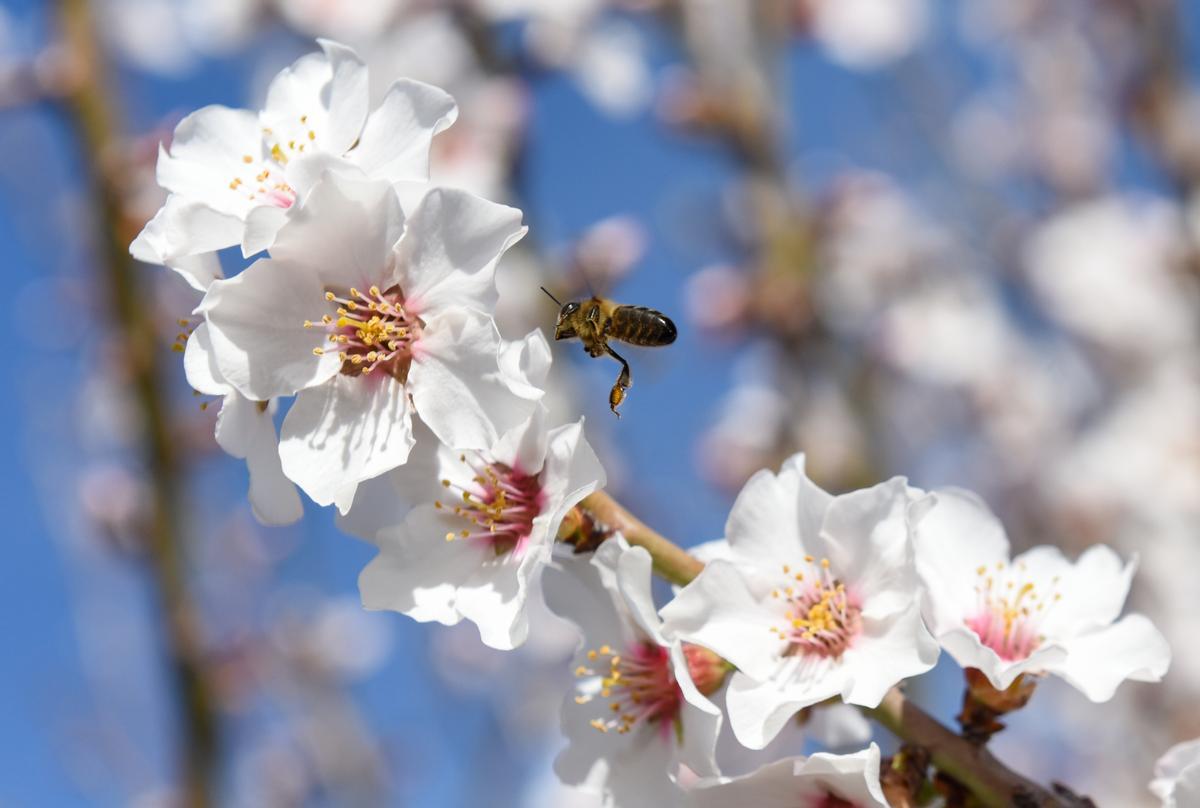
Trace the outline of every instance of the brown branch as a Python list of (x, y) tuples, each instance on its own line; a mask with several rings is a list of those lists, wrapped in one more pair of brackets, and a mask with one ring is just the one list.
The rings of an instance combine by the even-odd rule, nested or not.
[(112, 324), (122, 341), (122, 354), (127, 360), (130, 385), (142, 417), (141, 450), (154, 499), (145, 544), (161, 603), (184, 740), (181, 756), (183, 804), (202, 807), (212, 803), (212, 773), (218, 758), (217, 722), (212, 686), (207, 677), (198, 617), (188, 590), (180, 537), (179, 466), (170, 435), (170, 423), (163, 399), (158, 333), (139, 285), (138, 270), (128, 252), (129, 228), (124, 219), (121, 174), (114, 164), (119, 139), (115, 106), (108, 90), (104, 60), (97, 46), (86, 0), (62, 0), (59, 10), (63, 44), (80, 66), (80, 81), (64, 98), (65, 108), (79, 134), (86, 158), (93, 204), (103, 227), (100, 261), (109, 287)]
[(605, 492), (600, 491), (587, 496), (578, 507), (591, 515), (595, 523), (593, 528), (603, 540), (614, 532), (620, 532), (631, 545), (644, 547), (650, 554), (654, 563), (654, 571), (666, 580), (677, 585), (685, 585), (695, 578), (705, 565), (681, 548), (644, 524)]

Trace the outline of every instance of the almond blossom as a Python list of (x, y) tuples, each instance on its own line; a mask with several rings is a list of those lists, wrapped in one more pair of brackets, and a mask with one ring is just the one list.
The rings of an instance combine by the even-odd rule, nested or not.
[(584, 635), (572, 665), (578, 682), (562, 708), (562, 729), (569, 743), (555, 761), (555, 769), (565, 783), (601, 792), (605, 806), (671, 805), (681, 797), (674, 779), (679, 763), (701, 775), (716, 775), (715, 746), (721, 723), (720, 709), (706, 697), (723, 684), (728, 666), (708, 650), (665, 637), (651, 597), (652, 560), (645, 548), (631, 547), (619, 535), (605, 541), (590, 559), (574, 557), (547, 571), (543, 586), (549, 607), (576, 624)]
[(740, 777), (702, 780), (689, 791), (690, 805), (696, 808), (726, 808), (730, 806), (754, 806), (760, 808), (884, 808), (888, 806), (880, 784), (880, 751), (873, 742), (868, 748), (854, 754), (844, 755), (818, 753), (806, 758), (787, 758), (770, 763), (749, 774)]
[(726, 693), (731, 725), (739, 741), (755, 750), (764, 747), (798, 710), (836, 696), (852, 704), (875, 707), (889, 688), (901, 680), (932, 668), (938, 649), (921, 620), (919, 585), (912, 559), (906, 510), (918, 494), (900, 478), (836, 497), (820, 489), (805, 476), (803, 454), (786, 460), (778, 476), (765, 470), (754, 475), (739, 494), (726, 525), (729, 557), (715, 559), (661, 611), (666, 634), (710, 648), (737, 667)]
[(171, 193), (162, 207), (130, 247), (136, 259), (169, 266), (202, 291), (207, 279), (197, 277), (194, 256), (240, 243), (246, 257), (268, 248), (301, 199), (325, 170), (338, 170), (391, 182), (428, 180), (430, 147), (433, 136), (453, 123), (457, 114), (453, 98), (436, 87), (407, 79), (395, 80), (377, 109), (369, 113), (368, 70), (353, 50), (331, 40), (318, 40), (323, 52), (306, 55), (278, 74), (270, 85), (263, 109), (257, 112), (212, 105), (190, 114), (177, 125), (170, 149), (160, 147), (157, 174), (158, 183)]
[(400, 611), (419, 621), (453, 625), (465, 618), (476, 624), (486, 645), (505, 650), (522, 645), (528, 632), (527, 600), (533, 579), (549, 561), (557, 531), (568, 509), (605, 483), (604, 472), (583, 435), (582, 421), (548, 430), (546, 410), (540, 403), (526, 420), (505, 432), (483, 450), (459, 450), (423, 439), (419, 460), (391, 475), (398, 491), (417, 503), (399, 524), (382, 524), (373, 538), (380, 551), (361, 573), (358, 583), (365, 607)]
[(278, 448), (278, 437), (274, 421), (277, 401), (256, 401), (245, 397), (224, 380), (214, 360), (208, 325), (202, 322), (191, 334), (187, 341), (184, 357), (185, 370), (189, 384), (199, 393), (222, 397), (222, 403), (217, 419), (215, 433), (216, 442), (228, 454), (246, 460), (249, 477), (248, 497), (254, 514), (262, 523), (270, 525), (291, 524), (303, 515), (303, 507), (294, 485), (283, 473)]
[(416, 411), (439, 439), (457, 448), (486, 448), (508, 424), (492, 420), (499, 413), (528, 414), (534, 402), (522, 399), (500, 367), (500, 338), (488, 311), (495, 300), (494, 267), (501, 254), (523, 234), (519, 211), (454, 190), (432, 189), (406, 220), (395, 191), (385, 182), (356, 180), (329, 173), (280, 232), (269, 259), (261, 259), (234, 278), (214, 281), (198, 311), (206, 317), (216, 366), (224, 380), (245, 397), (258, 401), (298, 394), (282, 425), (280, 451), (284, 472), (319, 504), (336, 503), (343, 514), (350, 509), (358, 484), (405, 463), (412, 445), (412, 416)]
[(1158, 682), (1167, 670), (1171, 653), (1164, 638), (1145, 616), (1133, 614), (1118, 621), (1136, 566), (1136, 560), (1123, 564), (1114, 551), (1104, 546), (1092, 546), (1073, 564), (1055, 547), (1037, 546), (1011, 560), (1008, 540), (998, 519), (970, 492), (945, 489), (936, 493), (936, 504), (919, 520), (915, 537), (917, 566), (926, 591), (925, 618), (940, 643), (962, 667), (979, 669), (994, 687), (1003, 691), (1024, 673), (1055, 673), (1096, 702), (1108, 701), (1123, 680)]
[(1194, 739), (1177, 744), (1167, 751), (1155, 764), (1154, 778), (1149, 785), (1150, 790), (1161, 800), (1163, 808), (1193, 808), (1200, 805), (1200, 739)]

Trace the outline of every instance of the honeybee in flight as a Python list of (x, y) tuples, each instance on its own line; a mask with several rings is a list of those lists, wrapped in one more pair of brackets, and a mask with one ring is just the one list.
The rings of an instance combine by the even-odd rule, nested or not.
[(661, 312), (645, 307), (618, 304), (610, 300), (596, 296), (583, 301), (574, 301), (563, 304), (542, 286), (542, 291), (560, 306), (555, 328), (555, 340), (579, 338), (589, 356), (598, 357), (606, 353), (621, 363), (622, 369), (609, 394), (610, 409), (619, 418), (618, 408), (633, 383), (628, 362), (607, 343), (611, 339), (638, 346), (653, 347), (669, 345), (676, 340), (677, 330), (673, 322)]

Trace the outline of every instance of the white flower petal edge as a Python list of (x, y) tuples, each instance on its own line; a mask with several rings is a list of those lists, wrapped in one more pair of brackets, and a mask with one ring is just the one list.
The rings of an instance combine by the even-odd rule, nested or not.
[(359, 576), (359, 586), (365, 608), (398, 610), (418, 620), (454, 624), (465, 618), (476, 624), (486, 645), (508, 650), (523, 643), (529, 630), (526, 603), (532, 580), (548, 562), (558, 528), (567, 511), (588, 494), (605, 484), (603, 470), (583, 435), (581, 422), (547, 430), (545, 409), (539, 405), (527, 420), (503, 435), (490, 449), (462, 451), (439, 445), (437, 471), (442, 498), (421, 503), (408, 512), (402, 525), (384, 526), (374, 537), (380, 551)]
[(160, 148), (157, 179), (172, 195), (130, 248), (140, 260), (165, 264), (188, 277), (185, 258), (202, 252), (240, 244), (246, 257), (269, 247), (322, 171), (333, 170), (394, 183), (428, 180), (431, 139), (454, 122), (458, 112), (452, 97), (435, 87), (405, 78), (395, 81), (378, 109), (368, 115), (368, 70), (352, 49), (331, 40), (317, 40), (322, 52), (305, 55), (273, 78), (261, 113), (210, 105), (187, 116), (177, 125), (170, 149)]
[(932, 668), (939, 649), (920, 618), (920, 589), (912, 558), (908, 508), (920, 495), (899, 477), (871, 488), (833, 497), (816, 487), (805, 475), (802, 454), (786, 461), (778, 476), (767, 472), (754, 475), (737, 498), (727, 526), (727, 547), (661, 611), (665, 633), (711, 649), (737, 667), (727, 694), (731, 726), (740, 743), (762, 749), (796, 711), (836, 695), (853, 704), (876, 706), (891, 685)]
[(1159, 681), (1169, 666), (1170, 650), (1164, 637), (1143, 615), (1130, 615), (1117, 622), (1136, 567), (1136, 559), (1124, 565), (1111, 549), (1101, 546), (1089, 548), (1074, 564), (1053, 547), (1035, 547), (1009, 562), (1009, 544), (999, 521), (976, 495), (962, 490), (949, 489), (936, 492), (934, 505), (916, 523), (915, 538), (917, 565), (925, 590), (924, 615), (939, 642), (962, 666), (981, 670), (995, 688), (1005, 689), (1023, 673), (1057, 673), (1094, 702), (1108, 701), (1122, 680)]
[(296, 521), (303, 515), (303, 507), (294, 485), (283, 475), (278, 448), (278, 439), (273, 419), (274, 403), (253, 401), (244, 397), (221, 379), (212, 355), (207, 324), (201, 323), (190, 336), (186, 345), (184, 363), (189, 384), (200, 393), (222, 396), (221, 410), (218, 416), (215, 435), (218, 445), (230, 455), (246, 460), (249, 477), (249, 500), (256, 518), (266, 525), (286, 525)]
[(716, 774), (715, 747), (721, 723), (720, 709), (701, 693), (690, 672), (695, 669), (707, 689), (719, 684), (724, 674), (712, 668), (712, 656), (663, 637), (651, 596), (652, 560), (644, 548), (630, 547), (620, 535), (607, 540), (590, 558), (572, 555), (547, 571), (543, 583), (548, 606), (580, 628), (583, 639), (572, 664), (578, 681), (564, 701), (561, 726), (568, 744), (555, 761), (555, 770), (563, 781), (602, 794), (603, 804), (618, 808), (677, 803), (681, 795), (674, 778), (680, 763), (701, 774)]
[(472, 198), (466, 192), (435, 189), (428, 193), (407, 223), (395, 192), (388, 183), (326, 173), (276, 238), (270, 259), (261, 259), (234, 278), (214, 282), (198, 310), (208, 322), (215, 359), (222, 378), (247, 397), (258, 401), (299, 393), (283, 424), (280, 451), (284, 472), (320, 505), (335, 504), (343, 514), (352, 506), (358, 485), (405, 463), (413, 444), (412, 415), (416, 411), (442, 442), (458, 448), (490, 448), (500, 433), (527, 418), (536, 403), (527, 374), (545, 376), (537, 364), (542, 348), (530, 347), (525, 366), (506, 372), (505, 347), (484, 308), (494, 291), (494, 266), (501, 252), (523, 232), (519, 211)]
[(1161, 800), (1162, 808), (1194, 808), (1200, 805), (1200, 738), (1178, 743), (1169, 749), (1155, 764), (1154, 778), (1149, 785), (1150, 791)]
[(758, 808), (793, 808), (797, 806), (837, 804), (865, 808), (887, 808), (887, 804), (880, 783), (880, 751), (873, 742), (866, 750), (848, 755), (818, 753), (806, 758), (787, 758), (770, 763), (749, 774), (734, 778), (718, 778), (701, 780), (689, 790), (690, 805), (696, 808), (728, 808), (732, 806), (754, 806)]

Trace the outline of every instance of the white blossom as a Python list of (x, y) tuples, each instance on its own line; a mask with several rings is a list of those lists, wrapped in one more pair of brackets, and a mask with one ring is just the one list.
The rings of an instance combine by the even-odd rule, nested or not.
[(189, 258), (239, 243), (246, 257), (268, 248), (301, 199), (327, 169), (395, 182), (428, 180), (429, 152), (433, 136), (453, 123), (457, 113), (453, 98), (436, 87), (407, 79), (395, 81), (376, 110), (369, 112), (368, 70), (353, 50), (330, 40), (319, 40), (323, 53), (308, 54), (283, 71), (271, 82), (263, 109), (257, 112), (212, 105), (190, 114), (177, 125), (170, 149), (160, 147), (157, 180), (171, 195), (131, 246), (131, 253), (140, 260), (170, 266), (200, 290), (206, 285), (194, 276)]
[(819, 753), (806, 758), (787, 758), (770, 763), (747, 775), (734, 778), (718, 778), (699, 781), (689, 792), (689, 805), (695, 808), (728, 808), (732, 806), (754, 806), (758, 808), (795, 808), (800, 805), (818, 808), (884, 808), (888, 805), (880, 784), (880, 751), (873, 742), (868, 748), (854, 754), (842, 755)]
[(730, 558), (716, 558), (662, 610), (666, 633), (714, 650), (737, 668), (726, 693), (731, 725), (739, 741), (752, 748), (763, 748), (798, 710), (836, 696), (854, 705), (877, 706), (891, 685), (933, 667), (938, 649), (921, 620), (919, 586), (913, 563), (906, 512), (917, 493), (901, 478), (835, 497), (817, 487), (805, 476), (803, 454), (787, 460), (778, 475), (763, 470), (754, 476), (738, 495), (726, 527)]
[(336, 503), (343, 513), (349, 509), (358, 484), (405, 463), (412, 445), (412, 415), (417, 412), (440, 440), (460, 448), (486, 448), (508, 424), (495, 422), (497, 412), (529, 412), (511, 402), (520, 396), (500, 367), (500, 338), (487, 311), (495, 301), (494, 266), (501, 254), (524, 233), (518, 211), (455, 190), (432, 189), (406, 221), (393, 187), (384, 182), (355, 180), (329, 173), (280, 232), (270, 254), (231, 279), (215, 281), (198, 310), (207, 319), (216, 364), (224, 380), (249, 399), (262, 401), (298, 393), (282, 425), (280, 450), (284, 472), (320, 504)]
[(380, 551), (363, 571), (358, 582), (365, 607), (400, 611), (421, 622), (435, 621), (451, 626), (465, 618), (476, 624), (486, 645), (507, 650), (524, 643), (528, 630), (527, 599), (533, 579), (549, 561), (558, 529), (566, 512), (588, 494), (604, 485), (604, 472), (583, 435), (582, 422), (547, 429), (545, 408), (538, 404), (532, 415), (482, 450), (460, 451), (442, 443), (429, 453), (429, 462), (416, 462), (391, 475), (397, 491), (417, 502), (400, 524), (383, 524), (373, 537)]
[(1155, 764), (1154, 778), (1149, 785), (1150, 791), (1162, 800), (1162, 808), (1195, 808), (1200, 805), (1200, 739), (1194, 739), (1177, 744), (1167, 751)]
[(1170, 653), (1164, 638), (1144, 615), (1130, 615), (1118, 621), (1137, 562), (1123, 563), (1109, 547), (1093, 546), (1073, 564), (1055, 547), (1038, 546), (1010, 561), (1009, 543), (1000, 523), (983, 503), (966, 491), (946, 490), (936, 493), (936, 503), (918, 522), (915, 537), (918, 570), (926, 590), (926, 619), (939, 642), (961, 666), (980, 669), (997, 689), (1007, 689), (1022, 673), (1055, 673), (1096, 702), (1108, 701), (1123, 680), (1159, 681), (1168, 667)]
[(555, 769), (564, 782), (602, 792), (605, 805), (615, 808), (677, 804), (681, 796), (675, 778), (680, 763), (698, 774), (716, 775), (715, 746), (721, 723), (720, 709), (704, 695), (719, 687), (726, 675), (725, 663), (707, 650), (665, 637), (651, 596), (652, 560), (646, 549), (629, 546), (620, 535), (606, 540), (590, 559), (574, 557), (547, 571), (543, 586), (550, 608), (578, 625), (584, 637), (572, 665), (578, 682), (562, 707), (562, 729), (568, 744), (555, 761)]

